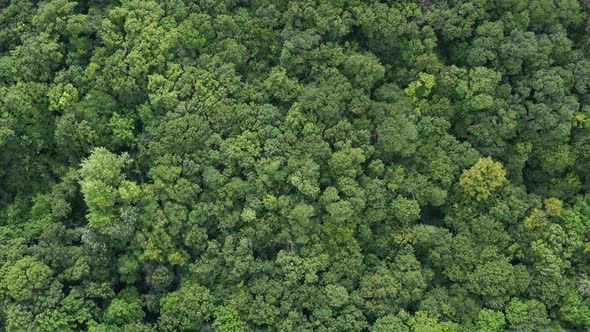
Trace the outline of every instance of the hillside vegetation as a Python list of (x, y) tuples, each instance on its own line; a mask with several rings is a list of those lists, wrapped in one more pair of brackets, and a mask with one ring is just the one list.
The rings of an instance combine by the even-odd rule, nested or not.
[(246, 331), (395, 332), (535, 332), (590, 331), (590, 105), (589, 0), (365, 0), (79, 0), (0, 0), (0, 331), (63, 332)]

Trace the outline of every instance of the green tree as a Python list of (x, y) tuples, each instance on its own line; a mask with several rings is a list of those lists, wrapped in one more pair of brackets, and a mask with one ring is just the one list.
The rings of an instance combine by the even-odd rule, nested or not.
[(33, 300), (37, 297), (39, 292), (48, 288), (52, 280), (53, 271), (48, 266), (34, 258), (29, 256), (27, 256), (15, 262), (8, 272), (5, 278), (6, 287), (10, 296), (17, 301), (29, 301)]
[(213, 298), (208, 289), (193, 282), (188, 283), (184, 282), (178, 290), (167, 294), (160, 299), (161, 313), (159, 320), (159, 325), (164, 331), (185, 330), (200, 330), (213, 315)]
[(139, 294), (135, 288), (127, 288), (120, 292), (108, 305), (104, 313), (104, 322), (108, 324), (122, 325), (143, 320), (145, 315), (143, 311), (141, 301), (139, 297)]
[(388, 331), (395, 332), (409, 332), (409, 327), (404, 324), (401, 319), (392, 315), (388, 315), (381, 318), (377, 319), (373, 325), (368, 329), (372, 332), (384, 332)]
[(89, 223), (92, 227), (103, 228), (122, 222), (121, 214), (124, 207), (137, 202), (141, 194), (141, 190), (136, 183), (126, 180), (121, 170), (131, 162), (128, 154), (116, 155), (103, 148), (96, 148), (90, 156), (82, 162), (80, 173), (82, 179), (80, 183), (82, 192), (89, 210), (87, 217)]
[(411, 199), (406, 198), (402, 196), (397, 196), (392, 202), (390, 207), (393, 214), (395, 218), (399, 221), (404, 224), (410, 224), (418, 220), (420, 216), (420, 207), (416, 201)]
[(226, 332), (251, 331), (244, 322), (240, 320), (239, 313), (235, 308), (226, 306), (221, 306), (216, 308), (214, 314), (215, 320), (212, 326), (218, 331), (222, 332)]
[(549, 322), (546, 312), (545, 306), (540, 302), (536, 300), (521, 300), (515, 297), (508, 305), (505, 313), (510, 329), (516, 331), (534, 331), (541, 330), (547, 326)]
[(504, 313), (500, 312), (489, 309), (482, 309), (479, 314), (477, 325), (477, 332), (496, 332), (503, 331), (505, 326), (505, 322)]

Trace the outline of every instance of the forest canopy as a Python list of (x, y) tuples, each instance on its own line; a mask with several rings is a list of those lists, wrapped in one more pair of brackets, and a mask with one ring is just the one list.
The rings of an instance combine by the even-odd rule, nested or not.
[(41, 331), (144, 332), (167, 331), (526, 332), (590, 331), (590, 0), (573, 0), (296, 0), (0, 0), (0, 331)]

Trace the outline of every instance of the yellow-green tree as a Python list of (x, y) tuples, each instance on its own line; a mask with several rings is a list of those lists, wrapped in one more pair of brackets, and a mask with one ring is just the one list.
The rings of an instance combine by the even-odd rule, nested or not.
[(465, 192), (479, 201), (484, 200), (489, 197), (490, 194), (505, 181), (506, 171), (501, 163), (493, 160), (490, 156), (485, 158), (480, 158), (478, 162), (468, 169), (464, 170), (459, 180), (459, 185), (462, 189)]

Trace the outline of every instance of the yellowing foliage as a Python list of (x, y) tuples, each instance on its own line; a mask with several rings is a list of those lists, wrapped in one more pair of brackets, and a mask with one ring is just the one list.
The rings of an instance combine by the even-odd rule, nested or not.
[(544, 211), (538, 209), (534, 209), (532, 213), (527, 217), (525, 218), (524, 222), (524, 226), (529, 229), (540, 227), (544, 225), (547, 221), (546, 214)]
[(487, 199), (493, 190), (500, 186), (505, 180), (506, 171), (501, 163), (494, 161), (490, 156), (485, 158), (482, 158), (473, 166), (470, 169), (464, 170), (459, 180), (459, 184), (462, 190), (479, 201)]
[(552, 197), (544, 200), (544, 202), (545, 212), (550, 216), (559, 217), (561, 214), (563, 203), (560, 199)]

